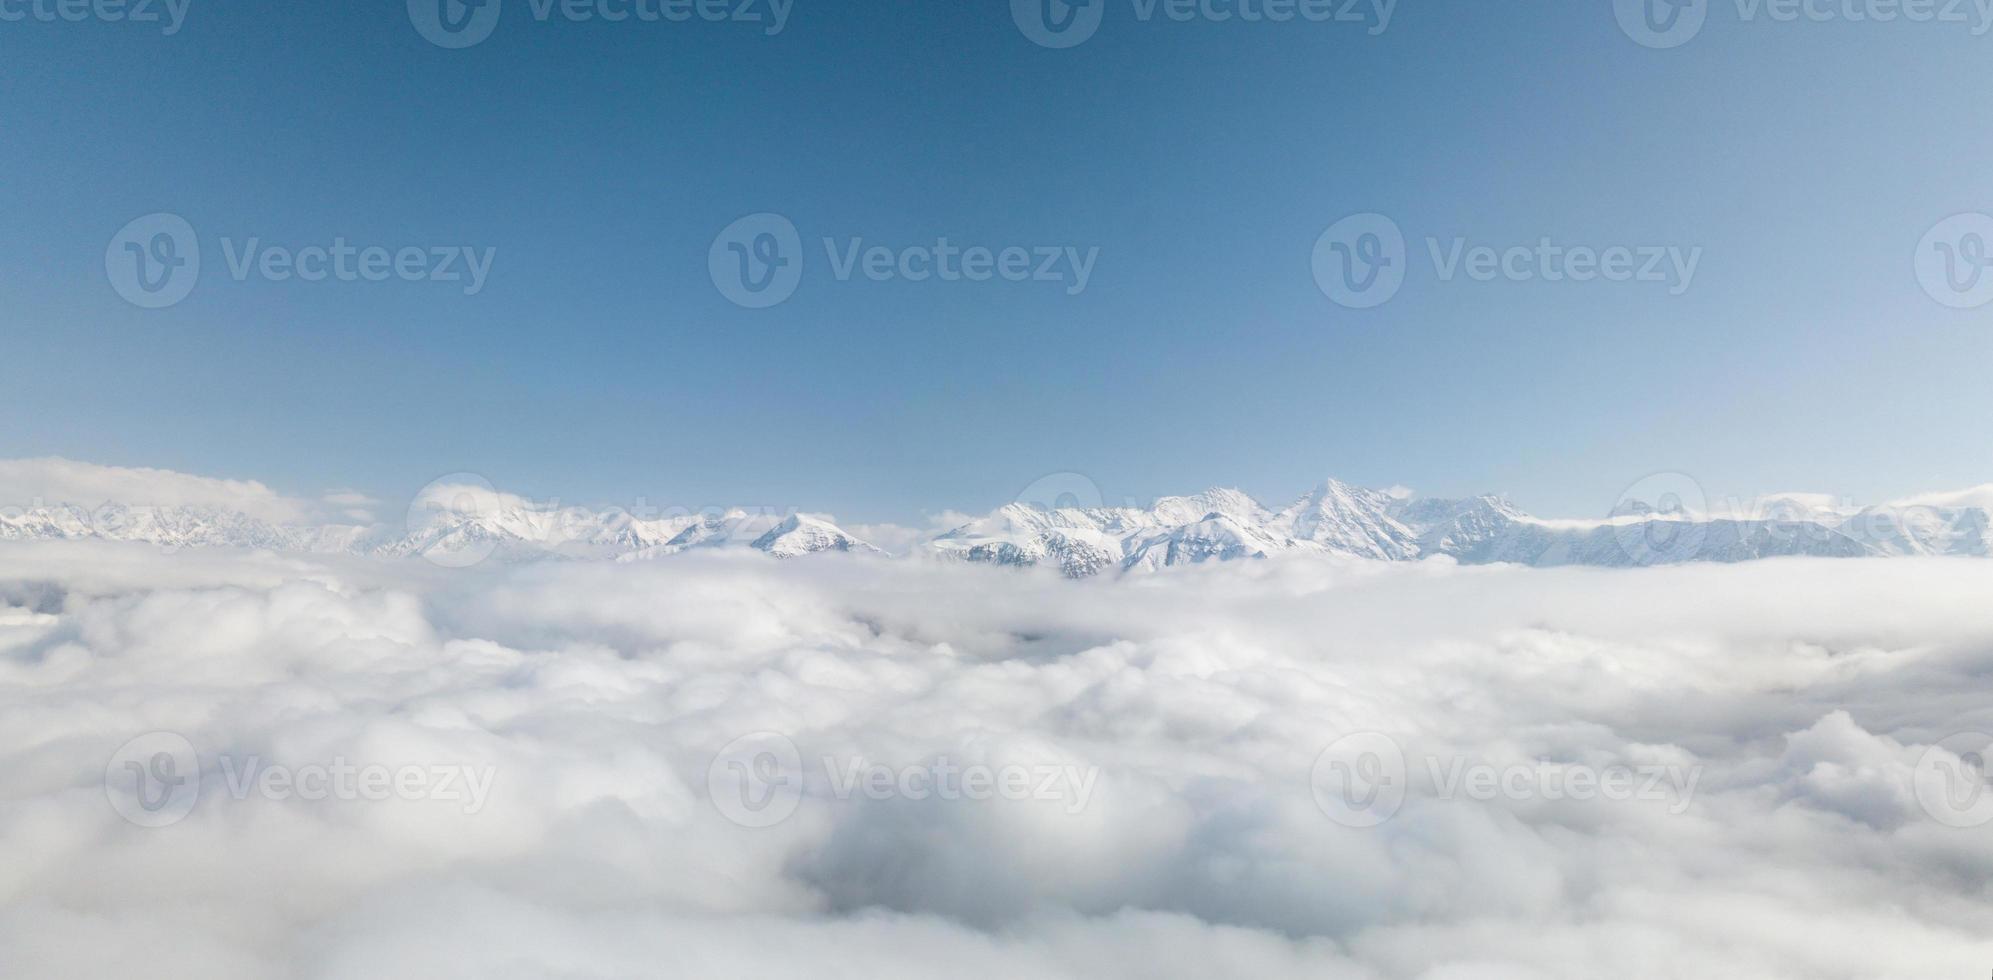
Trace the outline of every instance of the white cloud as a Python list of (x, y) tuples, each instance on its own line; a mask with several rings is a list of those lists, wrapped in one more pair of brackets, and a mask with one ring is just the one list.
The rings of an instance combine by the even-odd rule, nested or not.
[(1958, 491), (1925, 493), (1911, 496), (1891, 502), (1888, 506), (1897, 507), (1921, 507), (1960, 508), (1975, 507), (1993, 509), (1993, 483)]
[(276, 524), (303, 524), (334, 519), (365, 522), (372, 500), (350, 491), (339, 491), (319, 501), (287, 497), (256, 481), (220, 479), (152, 468), (108, 466), (52, 457), (29, 459), (0, 459), (0, 508), (17, 510), (42, 506), (71, 505), (88, 509), (111, 503), (144, 508), (201, 507), (230, 510)]
[[(1910, 786), (1926, 746), (1993, 725), (1983, 680), (1993, 663), (1993, 563), (1928, 559), (1782, 561), (1621, 571), (1284, 560), (1202, 567), (1126, 581), (1068, 582), (1046, 574), (946, 564), (699, 554), (637, 565), (561, 563), (477, 569), (58, 542), (0, 546), (0, 976), (603, 978), (803, 972), (872, 977), (1215, 976), (1410, 978), (1968, 976), (1993, 957), (1992, 837), (1931, 820)], [(490, 767), (491, 796), (474, 814), (450, 799), (312, 800), (231, 793), (220, 757), (235, 763)], [(1077, 812), (1057, 800), (835, 795), (822, 758), (922, 772), (949, 765), (1087, 767), (1098, 780)], [(1690, 800), (1441, 796), (1423, 775), (1426, 757), (1524, 769), (1694, 768)], [(180, 732), (202, 751), (201, 799), (184, 821), (153, 830), (126, 823), (105, 798), (105, 764), (128, 738), (153, 730)], [(1375, 828), (1343, 827), (1318, 807), (1310, 774), (1324, 746), (1360, 730), (1388, 733), (1408, 754), (1411, 784), (1402, 810)], [(762, 830), (733, 825), (709, 801), (714, 754), (739, 736), (773, 730), (791, 738), (807, 774), (792, 816)]]
[(916, 527), (887, 523), (844, 525), (851, 534), (893, 555), (908, 555), (916, 553), (922, 544), (937, 535), (962, 526), (986, 515), (970, 515), (949, 509), (940, 512), (923, 514), (922, 526)]

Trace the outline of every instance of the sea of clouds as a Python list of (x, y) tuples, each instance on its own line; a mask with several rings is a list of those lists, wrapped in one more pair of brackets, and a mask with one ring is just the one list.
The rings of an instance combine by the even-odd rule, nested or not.
[(1767, 978), (1979, 977), (1993, 961), (1993, 795), (1970, 781), (1993, 732), (1993, 561), (1789, 560), (1612, 571), (1282, 559), (1077, 583), (1030, 571), (831, 556), (785, 562), (724, 552), (625, 565), (570, 563), (443, 569), (420, 563), (196, 551), (83, 541), (0, 547), (0, 977), (356, 980), (806, 975), (848, 977)]

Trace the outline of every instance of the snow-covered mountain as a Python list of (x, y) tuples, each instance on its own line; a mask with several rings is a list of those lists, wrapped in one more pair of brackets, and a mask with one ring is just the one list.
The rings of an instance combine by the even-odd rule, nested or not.
[(378, 540), (371, 528), (337, 525), (281, 525), (225, 507), (202, 505), (151, 506), (106, 503), (88, 507), (70, 504), (37, 505), (32, 507), (0, 509), (0, 540), (70, 540), (99, 539), (141, 542), (169, 549), (196, 547), (235, 547), (282, 551), (333, 552), (370, 550)]
[(466, 566), (488, 560), (507, 562), (555, 559), (634, 561), (660, 557), (696, 548), (742, 547), (785, 559), (825, 551), (879, 553), (877, 549), (818, 516), (745, 509), (641, 519), (620, 510), (548, 509), (514, 500), (493, 502), (492, 495), (470, 488), (452, 499), (418, 500), (402, 529), (381, 525), (285, 525), (216, 507), (103, 505), (88, 508), (72, 505), (46, 505), (0, 510), (0, 540), (108, 540), (141, 542), (165, 548), (226, 547), (292, 552), (341, 553), (390, 558), (419, 556), (445, 566)]
[[(1864, 508), (1837, 508), (1810, 494), (1769, 498), (1750, 515), (1701, 515), (1629, 500), (1604, 519), (1545, 520), (1527, 514), (1503, 497), (1435, 498), (1355, 487), (1330, 479), (1276, 510), (1233, 488), (1159, 499), (1147, 507), (1052, 507), (1017, 502), (920, 541), (911, 557), (1050, 568), (1073, 578), (1301, 553), (1390, 561), (1443, 557), (1469, 564), (1633, 566), (1694, 561), (1733, 562), (1780, 556), (1993, 556), (1993, 486)], [(0, 509), (0, 541), (98, 539), (141, 542), (165, 548), (226, 547), (387, 557), (422, 557), (441, 565), (554, 559), (644, 561), (700, 549), (743, 548), (786, 559), (824, 552), (885, 553), (822, 516), (760, 508), (638, 517), (624, 511), (545, 507), (483, 487), (446, 485), (425, 490), (399, 527), (382, 524), (287, 524), (214, 504), (157, 506), (52, 504)]]
[(1353, 487), (1330, 479), (1276, 512), (1236, 490), (1213, 490), (1191, 497), (1166, 498), (1150, 508), (1048, 509), (1014, 504), (936, 537), (928, 546), (944, 558), (1016, 565), (1049, 565), (1072, 577), (1301, 552), (1385, 560), (1411, 560), (1441, 556), (1472, 564), (1579, 565), (1621, 567), (1694, 561), (1734, 562), (1778, 556), (1949, 555), (1989, 556), (1993, 551), (1989, 520), (1993, 498), (1949, 498), (1945, 506), (1908, 502), (1847, 513), (1813, 508), (1769, 507), (1758, 517), (1688, 515), (1632, 501), (1611, 517), (1593, 520), (1548, 520), (1529, 516), (1503, 497), (1429, 498)]

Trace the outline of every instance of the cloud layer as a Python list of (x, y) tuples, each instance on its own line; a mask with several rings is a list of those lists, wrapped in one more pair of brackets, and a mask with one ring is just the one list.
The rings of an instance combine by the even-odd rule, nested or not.
[(25, 459), (0, 459), (0, 512), (52, 505), (71, 505), (87, 509), (110, 503), (149, 508), (210, 508), (235, 512), (276, 524), (299, 524), (323, 522), (364, 522), (371, 519), (372, 498), (350, 491), (332, 491), (315, 501), (284, 496), (258, 481), (214, 478), (154, 468), (109, 466), (53, 457)]
[[(1619, 571), (1290, 560), (1201, 567), (1141, 579), (1074, 583), (1031, 572), (828, 556), (785, 563), (723, 552), (650, 565), (563, 564), (448, 570), (422, 564), (205, 552), (165, 556), (140, 546), (79, 542), (0, 547), (0, 931), (0, 974), (8, 977), (611, 978), (670, 975), (1261, 976), (1384, 978), (1970, 976), (1993, 960), (1993, 828), (1947, 826), (1918, 793), (1919, 766), (1935, 758), (1959, 770), (1993, 724), (1984, 680), (1993, 661), (1993, 564), (1961, 560), (1793, 560)], [(295, 772), (340, 764), (389, 770), (459, 768), (493, 775), (481, 806), (442, 796), (314, 799), (230, 783), (246, 764)], [(978, 799), (838, 791), (843, 767), (932, 773), (940, 766), (1091, 772), (1091, 795)], [(1323, 806), (1323, 750), (1354, 733), (1379, 733), (1405, 754), (1404, 804), (1374, 826), (1346, 826)], [(131, 738), (176, 732), (198, 751), (198, 799), (184, 819), (149, 829), (119, 815), (132, 800), (110, 765)], [(767, 827), (742, 827), (732, 801), (712, 799), (724, 748), (751, 733), (779, 733), (802, 762), (791, 813)], [(1538, 787), (1477, 798), (1432, 777), (1477, 768), (1562, 780), (1578, 770), (1694, 772), (1694, 788), (1628, 799), (1553, 799)]]

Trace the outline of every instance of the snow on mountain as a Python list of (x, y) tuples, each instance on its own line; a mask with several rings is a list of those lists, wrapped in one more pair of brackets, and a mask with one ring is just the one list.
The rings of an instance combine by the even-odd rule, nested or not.
[(504, 561), (533, 560), (548, 557), (606, 559), (667, 544), (698, 519), (688, 515), (643, 520), (621, 510), (598, 511), (579, 507), (547, 507), (476, 485), (430, 485), (408, 510), (404, 535), (381, 544), (377, 550), (387, 555), (420, 555), (442, 564), (467, 564), (492, 556)]
[(1232, 489), (1212, 489), (1196, 495), (1185, 497), (1165, 497), (1158, 500), (1146, 513), (1161, 527), (1174, 527), (1201, 521), (1211, 514), (1225, 515), (1243, 524), (1264, 524), (1270, 521), (1273, 515), (1257, 501), (1240, 491)]
[(1380, 491), (1357, 488), (1329, 479), (1274, 516), (1266, 529), (1270, 534), (1297, 542), (1308, 542), (1332, 553), (1390, 560), (1405, 560), (1419, 556), (1416, 532), (1391, 516), (1400, 501), (1396, 496)]
[(1104, 509), (1059, 508), (1051, 510), (1014, 502), (988, 516), (945, 533), (929, 541), (929, 548), (939, 556), (969, 561), (1016, 566), (1050, 565), (1070, 577), (1085, 577), (1117, 567), (1123, 558), (1122, 535), (1139, 530), (1151, 530), (1160, 526), (1139, 512)]
[(780, 521), (779, 517), (744, 509), (736, 508), (721, 512), (679, 518), (669, 523), (658, 536), (663, 540), (646, 540), (616, 558), (625, 561), (647, 560), (692, 550), (746, 545), (759, 539)]
[(616, 560), (625, 562), (651, 560), (695, 549), (747, 547), (778, 558), (790, 558), (823, 552), (853, 552), (884, 555), (883, 551), (843, 530), (822, 516), (803, 514), (777, 514), (772, 512), (734, 509), (721, 513), (688, 519), (676, 533), (663, 542), (638, 548), (616, 556)]
[(1860, 543), (1871, 553), (1895, 556), (1918, 555), (1967, 555), (1981, 557), (1993, 556), (1993, 533), (1989, 533), (1989, 509), (1985, 506), (1948, 506), (1917, 504), (1892, 504), (1864, 509), (1849, 517), (1837, 527), (1841, 533)]
[(826, 520), (809, 515), (793, 514), (751, 543), (750, 547), (778, 558), (788, 558), (828, 551), (884, 554), (879, 549), (850, 535)]
[(1394, 517), (1405, 526), (1418, 529), (1416, 546), (1420, 555), (1443, 554), (1458, 556), (1471, 553), (1488, 542), (1498, 539), (1529, 518), (1501, 496), (1480, 496), (1466, 499), (1419, 498), (1400, 501), (1392, 510)]
[(1266, 529), (1224, 513), (1213, 511), (1202, 520), (1163, 531), (1135, 541), (1121, 564), (1121, 568), (1153, 570), (1177, 565), (1264, 557), (1295, 546), (1291, 540), (1276, 537)]
[(338, 525), (310, 526), (279, 525), (238, 511), (210, 505), (147, 506), (106, 503), (88, 507), (71, 504), (39, 505), (27, 508), (0, 509), (0, 540), (66, 540), (103, 539), (140, 542), (168, 549), (195, 547), (239, 547), (286, 551), (343, 551), (362, 546), (366, 539), (365, 529)]
[[(999, 565), (1045, 567), (1074, 578), (1302, 553), (1388, 561), (1446, 558), (1469, 564), (1579, 565), (1621, 567), (1694, 561), (1733, 562), (1780, 556), (1993, 556), (1993, 485), (1950, 494), (1931, 494), (1857, 510), (1823, 495), (1787, 494), (1754, 502), (1749, 512), (1693, 513), (1680, 507), (1625, 503), (1604, 519), (1575, 520), (1534, 518), (1502, 497), (1434, 498), (1355, 487), (1330, 479), (1276, 511), (1234, 488), (1159, 499), (1147, 507), (1060, 507), (1013, 503), (927, 539), (912, 551), (919, 556)], [(250, 511), (206, 501), (160, 505), (37, 503), (27, 507), (0, 507), (0, 541), (101, 539), (140, 542), (169, 549), (207, 547), (425, 558), (442, 566), (552, 559), (642, 561), (700, 549), (737, 548), (788, 558), (824, 552), (885, 553), (822, 516), (761, 508), (641, 517), (624, 511), (547, 507), (479, 485), (433, 484), (410, 506), (404, 526), (293, 522), (260, 484), (240, 484), (255, 488)], [(178, 492), (213, 494), (236, 484), (208, 481), (175, 485)]]
[(1761, 518), (1715, 517), (1632, 502), (1607, 519), (1545, 520), (1528, 515), (1503, 497), (1425, 498), (1354, 487), (1330, 479), (1278, 512), (1269, 511), (1238, 490), (1213, 490), (1190, 498), (1165, 498), (1149, 509), (1046, 510), (1016, 503), (940, 536), (929, 545), (943, 556), (1011, 565), (1048, 565), (1080, 578), (1112, 570), (1148, 570), (1207, 561), (1258, 558), (1298, 551), (1384, 561), (1444, 557), (1464, 563), (1627, 567), (1695, 561), (1737, 562), (1779, 556), (1847, 557), (1896, 554), (1993, 555), (1987, 509), (1894, 506), (1853, 513), (1828, 506), (1820, 495), (1783, 495)]
[(881, 553), (877, 549), (818, 516), (735, 509), (724, 513), (641, 519), (622, 511), (538, 507), (517, 498), (494, 497), (472, 491), (416, 501), (403, 530), (380, 525), (282, 525), (216, 507), (99, 505), (92, 508), (66, 504), (0, 509), (0, 540), (109, 540), (139, 542), (165, 548), (222, 547), (291, 552), (344, 553), (378, 557), (421, 557), (444, 566), (466, 566), (488, 560), (512, 562), (559, 558), (585, 560), (650, 558), (696, 548), (747, 547), (784, 559), (822, 551)]
[(1394, 495), (1328, 480), (1278, 513), (1239, 490), (1218, 488), (1188, 497), (1164, 497), (1148, 508), (1047, 508), (1014, 503), (930, 540), (931, 551), (945, 557), (1007, 565), (1048, 565), (1074, 578), (1115, 570), (1151, 570), (1185, 564), (1257, 558), (1294, 550), (1386, 560), (1404, 560), (1419, 556), (1416, 532), (1392, 516), (1402, 501)]

